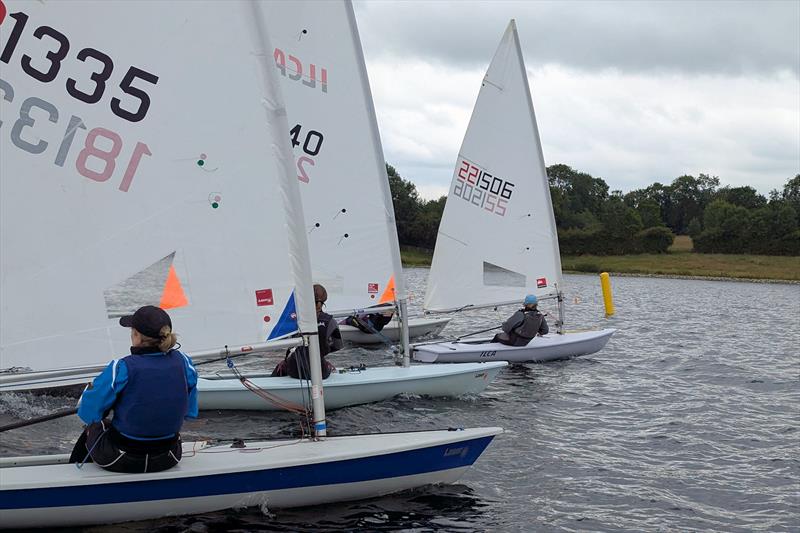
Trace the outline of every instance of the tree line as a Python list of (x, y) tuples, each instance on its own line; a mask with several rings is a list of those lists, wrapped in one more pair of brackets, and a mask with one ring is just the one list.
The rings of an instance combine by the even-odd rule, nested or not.
[[(612, 255), (643, 253), (665, 253), (674, 240), (675, 235), (691, 235), (695, 252), (779, 255), (800, 255), (800, 174), (788, 179), (782, 190), (772, 190), (767, 198), (749, 186), (734, 187), (722, 186), (718, 177), (702, 174), (698, 176), (684, 175), (674, 179), (670, 185), (658, 183), (623, 194), (619, 190), (610, 191), (605, 181), (562, 164), (555, 164), (547, 169), (561, 252), (567, 255), (593, 254)], [(394, 167), (386, 164), (396, 216), (399, 242), (403, 245), (433, 249), (446, 198), (427, 200), (420, 198), (414, 184), (402, 178)]]

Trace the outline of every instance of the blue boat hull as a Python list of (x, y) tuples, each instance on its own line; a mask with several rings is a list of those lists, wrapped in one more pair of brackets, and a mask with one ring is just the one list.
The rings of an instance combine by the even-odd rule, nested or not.
[[(495, 436), (492, 434), (388, 453), (367, 452), (365, 456), (342, 459), (334, 459), (341, 452), (330, 453), (331, 459), (326, 460), (326, 444), (335, 444), (336, 438), (317, 443), (299, 442), (286, 445), (306, 448), (306, 463), (283, 466), (258, 466), (259, 457), (269, 464), (282, 458), (269, 456), (283, 450), (279, 447), (265, 448), (254, 447), (247, 451), (222, 447), (205, 449), (186, 459), (175, 469), (157, 474), (110, 474), (89, 463), (79, 472), (73, 465), (21, 466), (12, 470), (26, 469), (32, 477), (46, 478), (48, 469), (53, 471), (57, 480), (66, 468), (73, 482), (58, 487), (44, 481), (40, 486), (28, 488), (10, 488), (5, 481), (8, 470), (0, 470), (0, 523), (4, 527), (58, 526), (114, 522), (211, 511), (232, 507), (260, 505), (272, 508), (292, 507), (377, 496), (428, 484), (454, 482), (480, 455)], [(201, 461), (208, 456), (215, 463), (235, 465), (236, 471), (202, 473), (204, 468), (192, 464), (192, 460)], [(379, 435), (385, 442), (426, 433), (463, 434), (467, 431)], [(226, 462), (223, 454), (234, 460)], [(208, 468), (212, 471), (218, 468), (213, 464)], [(360, 437), (343, 437), (339, 439), (356, 439)]]

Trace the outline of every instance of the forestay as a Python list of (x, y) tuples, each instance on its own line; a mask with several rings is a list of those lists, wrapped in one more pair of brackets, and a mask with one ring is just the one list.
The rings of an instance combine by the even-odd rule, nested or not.
[(324, 284), (328, 293), (327, 309), (331, 311), (361, 308), (405, 298), (395, 221), (384, 158), (360, 41), (351, 3), (346, 1), (273, 2), (265, 5), (270, 35), (274, 46), (274, 57), (287, 107), (291, 140), (294, 147), (296, 170), (302, 194), (314, 281)]
[(467, 307), (519, 302), (527, 292), (541, 297), (555, 295), (561, 287), (561, 268), (556, 228), (540, 141), (515, 22), (511, 20), (484, 78), (459, 154), (438, 235), (425, 298), (425, 309), (431, 311), (446, 311)]
[(0, 91), (4, 100), (0, 109), (0, 254), (2, 261), (0, 328), (0, 369), (23, 367), (39, 370), (98, 364), (128, 351), (128, 331), (117, 324), (117, 316), (146, 303), (167, 306), (185, 351), (264, 341), (296, 331), (285, 220), (271, 138), (265, 124), (257, 56), (247, 32), (237, 30), (248, 23), (239, 2), (216, 3), (188, 9), (181, 3), (162, 3), (156, 16), (132, 2), (23, 2), (4, 0), (7, 14), (2, 20)]

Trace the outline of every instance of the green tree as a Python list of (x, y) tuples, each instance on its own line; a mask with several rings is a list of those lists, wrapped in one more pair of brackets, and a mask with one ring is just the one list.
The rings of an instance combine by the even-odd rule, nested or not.
[(443, 196), (438, 199), (424, 202), (420, 207), (417, 217), (410, 228), (411, 238), (416, 246), (429, 249), (433, 249), (435, 245), (439, 226), (447, 197)]
[(704, 229), (694, 241), (694, 251), (708, 253), (747, 253), (751, 250), (747, 234), (750, 220), (750, 213), (746, 208), (734, 205), (722, 200), (714, 200), (704, 211)]
[(797, 222), (800, 227), (800, 174), (798, 174), (793, 178), (789, 179), (784, 187), (781, 195), (781, 199), (794, 209), (797, 216)]
[(731, 204), (741, 206), (750, 209), (756, 209), (765, 206), (767, 202), (766, 198), (758, 193), (754, 188), (749, 186), (736, 187), (732, 188), (728, 186), (722, 188), (717, 192), (716, 199), (721, 199)]
[(639, 204), (635, 208), (641, 219), (644, 228), (660, 227), (664, 226), (661, 216), (661, 212), (659, 204), (654, 200), (650, 198), (647, 198), (637, 203)]
[(386, 165), (395, 215), (399, 243), (406, 245), (418, 245), (414, 242), (413, 229), (413, 225), (421, 209), (419, 196), (415, 186), (412, 182), (406, 180), (401, 177), (393, 166), (388, 164)]
[(677, 234), (686, 234), (688, 230), (688, 224), (694, 218), (702, 217), (705, 209), (712, 201), (719, 183), (719, 177), (711, 177), (705, 174), (701, 174), (696, 178), (690, 175), (681, 176), (675, 179), (669, 187), (670, 203), (667, 213), (666, 220), (667, 225)]
[(620, 192), (616, 190), (604, 204), (601, 220), (603, 226), (602, 235), (605, 242), (606, 253), (614, 254), (636, 253), (638, 247), (636, 236), (644, 227), (637, 211), (626, 205)]
[(771, 207), (762, 207), (751, 212), (750, 221), (747, 231), (747, 238), (751, 245), (751, 251), (755, 253), (769, 253), (772, 247), (771, 242), (774, 238), (773, 231), (774, 222), (773, 224), (775, 206)]
[(576, 219), (575, 215), (581, 213), (588, 212), (595, 220), (601, 216), (604, 204), (608, 196), (609, 187), (603, 179), (593, 177), (587, 173), (579, 172), (564, 164), (556, 164), (547, 168), (547, 172), (551, 191), (551, 198), (553, 202), (557, 225), (564, 228), (573, 227), (583, 227), (578, 224), (587, 218), (584, 214), (581, 219)]
[(643, 203), (650, 201), (655, 202), (659, 208), (660, 217), (662, 224), (666, 225), (672, 202), (670, 187), (657, 182), (645, 188), (632, 191), (626, 194), (624, 198), (626, 203), (629, 207), (636, 208)]
[(688, 235), (693, 239), (697, 237), (702, 231), (702, 225), (699, 218), (694, 218), (689, 222), (688, 229)]
[(669, 229), (663, 226), (657, 226), (644, 229), (637, 234), (637, 238), (639, 242), (640, 249), (646, 253), (667, 253), (668, 249), (674, 243), (675, 235)]

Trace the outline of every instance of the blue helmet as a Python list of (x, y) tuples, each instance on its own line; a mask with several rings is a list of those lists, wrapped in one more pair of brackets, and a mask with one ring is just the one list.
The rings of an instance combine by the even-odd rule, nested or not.
[(525, 296), (524, 301), (524, 305), (536, 305), (538, 304), (538, 300), (537, 296), (532, 294), (529, 294)]

